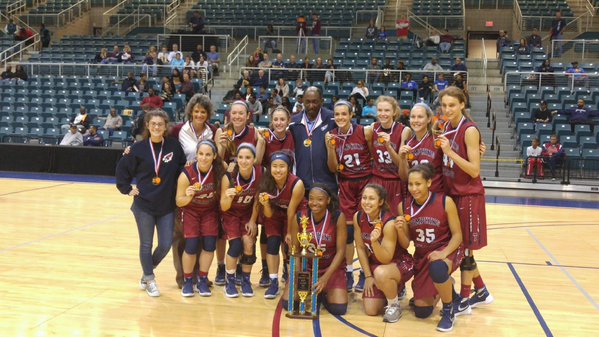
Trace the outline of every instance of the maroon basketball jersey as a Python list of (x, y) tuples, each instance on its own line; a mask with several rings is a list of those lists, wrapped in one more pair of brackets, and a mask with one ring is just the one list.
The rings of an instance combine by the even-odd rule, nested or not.
[(400, 123), (394, 122), (391, 129), (383, 129), (379, 121), (373, 124), (374, 135), (372, 140), (375, 153), (373, 155), (373, 160), (374, 164), (373, 175), (383, 178), (392, 179), (399, 179), (398, 167), (392, 162), (392, 159), (386, 148), (386, 145), (378, 142), (378, 132), (385, 132), (390, 134), (390, 139), (391, 147), (398, 153), (401, 146), (401, 136), (404, 129), (404, 125)]
[(266, 143), (265, 148), (265, 152), (263, 160), (263, 165), (266, 169), (270, 167), (270, 159), (272, 154), (279, 151), (283, 152), (289, 156), (292, 160), (292, 168), (294, 164), (295, 150), (295, 145), (293, 137), (291, 135), (290, 131), (286, 131), (285, 137), (282, 139), (277, 139), (272, 132), (268, 132), (265, 135)]
[(406, 201), (404, 205), (404, 214), (410, 214), (409, 231), (410, 239), (415, 243), (415, 248), (414, 259), (420, 259), (425, 257), (431, 252), (441, 248), (447, 245), (451, 238), (451, 233), (445, 209), (445, 195), (442, 193), (437, 193), (431, 192), (428, 202), (423, 206), (422, 211), (420, 205), (417, 204), (411, 196)]
[[(375, 227), (376, 223), (378, 219), (369, 219), (365, 211), (360, 211), (359, 214), (359, 219), (358, 219), (361, 232), (362, 239), (366, 247), (366, 251), (368, 255), (370, 265), (378, 265), (382, 264), (376, 257), (372, 249), (372, 245), (370, 237), (372, 231)], [(407, 251), (397, 244), (393, 260), (400, 260), (401, 255), (408, 254)], [(384, 225), (395, 217), (389, 212), (382, 211), (381, 216), (381, 221), (384, 227)], [(383, 241), (383, 233), (381, 232), (379, 243)]]
[(427, 133), (420, 142), (414, 136), (405, 143), (413, 149), (412, 153), (414, 156), (413, 160), (408, 160), (409, 166), (412, 167), (421, 164), (427, 163), (433, 166), (435, 173), (430, 190), (433, 192), (444, 192), (443, 185), (443, 153), (441, 149), (434, 146), (434, 139), (430, 133)]
[(236, 176), (229, 175), (229, 180), (232, 187), (241, 186), (242, 190), (234, 198), (230, 209), (226, 213), (234, 215), (243, 219), (250, 219), (253, 208), (254, 199), (258, 191), (258, 187), (263, 173), (263, 169), (260, 165), (255, 165), (253, 171), (253, 179), (246, 181), (243, 180), (240, 175)]
[(353, 179), (366, 177), (372, 174), (372, 161), (370, 152), (368, 148), (364, 131), (364, 126), (353, 123), (347, 135), (340, 134), (340, 130), (337, 128), (331, 131), (331, 133), (336, 141), (336, 150), (338, 162), (340, 169), (338, 172), (339, 177), (343, 179)]
[[(256, 146), (257, 142), (254, 128), (250, 126), (246, 126), (240, 134), (231, 136), (231, 138), (234, 138), (232, 142), (235, 150), (238, 146), (243, 143), (249, 143)], [(230, 147), (227, 147), (224, 158), (227, 164), (235, 161), (236, 157), (235, 153), (231, 153)], [(223, 132), (227, 132), (226, 128)]]
[(218, 210), (219, 206), (219, 194), (216, 188), (215, 173), (213, 169), (210, 169), (209, 172), (201, 173), (201, 178), (198, 170), (196, 161), (194, 164), (188, 166), (183, 170), (189, 181), (191, 186), (197, 183), (201, 183), (201, 187), (199, 191), (196, 191), (192, 201), (183, 209), (198, 213), (205, 212), (212, 212)]
[[(443, 155), (443, 168), (444, 184), (447, 193), (451, 196), (460, 196), (467, 195), (484, 194), (484, 188), (481, 181), (480, 176), (473, 178), (456, 165), (448, 156)], [(477, 125), (464, 117), (457, 128), (455, 133), (446, 136), (451, 143), (451, 148), (462, 158), (468, 159), (465, 137), (467, 128), (474, 127), (478, 131)], [(453, 129), (449, 122), (446, 133)]]
[(275, 206), (279, 210), (286, 211), (292, 198), (293, 190), (296, 184), (300, 179), (296, 176), (290, 173), (289, 174), (286, 183), (282, 190), (280, 191), (277, 190), (275, 194), (271, 198), (271, 205)]
[(298, 218), (299, 232), (302, 232), (301, 221), (301, 217), (305, 216), (308, 218), (308, 222), (306, 230), (308, 233), (312, 233), (312, 238), (311, 243), (315, 246), (313, 247), (319, 246), (323, 254), (319, 261), (319, 269), (323, 270), (331, 265), (336, 253), (336, 232), (337, 220), (339, 216), (339, 212), (331, 213), (328, 209), (324, 216), (319, 222), (312, 221), (311, 212), (309, 209), (304, 211), (298, 212)]

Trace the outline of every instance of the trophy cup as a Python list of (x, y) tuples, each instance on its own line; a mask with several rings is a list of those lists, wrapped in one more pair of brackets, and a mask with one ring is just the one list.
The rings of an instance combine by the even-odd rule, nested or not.
[[(317, 319), (317, 293), (313, 290), (314, 286), (318, 280), (318, 264), (320, 255), (317, 247), (308, 252), (308, 247), (315, 247), (310, 242), (312, 239), (312, 233), (307, 233), (307, 225), (309, 221), (308, 217), (303, 216), (300, 220), (302, 231), (296, 234), (301, 248), (299, 255), (296, 251), (295, 246), (291, 247), (289, 270), (290, 269), (288, 311), (286, 316), (290, 318), (313, 319)], [(299, 308), (295, 309), (294, 305), (295, 299), (299, 299)], [(307, 267), (311, 261), (311, 270)], [(309, 303), (309, 310), (307, 310), (307, 303)]]

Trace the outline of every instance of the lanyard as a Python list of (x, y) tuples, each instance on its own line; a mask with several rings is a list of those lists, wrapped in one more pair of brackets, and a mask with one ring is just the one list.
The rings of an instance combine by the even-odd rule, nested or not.
[(189, 121), (191, 129), (198, 142), (202, 140), (206, 139), (205, 135), (209, 129), (210, 128), (206, 125), (205, 124), (205, 129), (198, 137), (198, 135), (193, 125), (193, 121)]
[(159, 174), (160, 166), (162, 159), (162, 152), (164, 144), (164, 138), (162, 141), (160, 151), (157, 158), (156, 156), (153, 145), (151, 141), (151, 139), (148, 139), (152, 155), (154, 166), (154, 170), (157, 177)]
[(204, 184), (204, 183), (209, 176), (212, 170), (213, 166), (212, 164), (210, 167), (210, 168), (203, 179), (201, 176), (201, 172), (199, 168), (199, 163), (196, 162), (196, 168), (198, 176), (199, 182), (199, 186), (198, 190), (200, 190), (203, 188)]
[(302, 118), (302, 123), (304, 124), (308, 138), (310, 139), (315, 128), (319, 126), (321, 122), (321, 113), (319, 112), (311, 127), (308, 126), (308, 122), (307, 115), (304, 111), (304, 114)]
[(283, 142), (287, 137), (287, 133), (284, 134), (286, 135), (282, 138), (278, 138), (273, 130), (267, 129), (264, 132), (264, 136), (269, 139), (267, 140), (270, 142), (274, 141), (273, 140), (273, 138), (279, 141), (279, 142)]
[(237, 184), (236, 190), (240, 193), (249, 189), (252, 185), (255, 179), (255, 167), (253, 167), (252, 170), (252, 174), (250, 182), (246, 184), (242, 185), (241, 186), (240, 179), (241, 174), (239, 173), (238, 172), (236, 180)]
[[(420, 146), (430, 134), (428, 131), (427, 132), (424, 136), (415, 146), (412, 147), (411, 146), (412, 150), (414, 150)], [(414, 136), (415, 137), (411, 138), (417, 140), (416, 135), (414, 132)]]
[(414, 201), (416, 200), (412, 200), (410, 207), (410, 218), (412, 219), (416, 216), (426, 207), (430, 200), (432, 195), (433, 194), (429, 192), (428, 196), (426, 200), (415, 213), (413, 207), (414, 205)]
[(316, 226), (314, 220), (313, 213), (311, 213), (311, 222), (313, 229), (314, 234), (316, 237), (314, 238), (317, 244), (317, 249), (321, 247), (321, 243), (326, 225), (328, 219), (329, 213), (327, 209), (325, 215), (323, 222), (323, 226), (320, 232), (320, 236), (316, 236), (317, 231), (316, 230)]

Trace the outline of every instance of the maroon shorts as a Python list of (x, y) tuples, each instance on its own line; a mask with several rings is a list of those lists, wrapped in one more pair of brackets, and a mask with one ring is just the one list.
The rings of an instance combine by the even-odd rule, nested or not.
[(192, 238), (210, 236), (217, 236), (219, 228), (219, 214), (216, 212), (211, 212), (199, 213), (181, 208), (181, 217), (183, 226), (184, 238)]
[(270, 218), (263, 216), (262, 223), (266, 232), (266, 236), (269, 237), (275, 236), (284, 237), (287, 231), (287, 212), (280, 210), (273, 210), (273, 216)]
[(485, 202), (485, 196), (481, 194), (482, 195), (471, 195), (452, 197), (455, 202), (458, 209), (458, 213), (460, 220), (463, 238), (463, 245), (465, 249), (476, 250), (483, 248), (487, 245), (487, 228)]
[[(429, 271), (430, 262), (426, 256), (415, 261), (415, 270), (414, 279), (412, 282), (412, 288), (415, 299), (423, 299), (434, 298), (438, 293), (430, 276)], [(449, 272), (450, 276), (458, 268), (464, 256), (464, 248), (461, 246), (446, 258), (452, 262), (452, 268)], [(445, 247), (438, 249), (441, 250)]]
[(249, 221), (249, 218), (239, 216), (235, 214), (225, 213), (222, 217), (222, 226), (225, 234), (224, 238), (228, 240), (237, 239), (235, 238), (240, 238), (244, 235), (248, 234), (245, 228), (246, 223)]
[(388, 179), (376, 176), (374, 176), (370, 179), (370, 183), (381, 185), (387, 192), (387, 202), (393, 215), (397, 215), (397, 207), (399, 203), (403, 202), (403, 198), (404, 194), (403, 187), (404, 185), (399, 178), (395, 179)]
[[(399, 260), (395, 260), (391, 262), (396, 265), (402, 276), (401, 280), (398, 284), (398, 293), (405, 287), (405, 283), (411, 279), (413, 275), (414, 265), (413, 258), (409, 255), (405, 255)], [(363, 298), (381, 299), (387, 299), (384, 293), (374, 285), (373, 288), (373, 293), (368, 297), (365, 292), (363, 295)], [(374, 274), (375, 269), (381, 265), (370, 264), (370, 269), (372, 274)]]
[(354, 215), (356, 211), (360, 209), (361, 194), (364, 188), (369, 182), (370, 178), (366, 177), (365, 178), (347, 179), (339, 180), (339, 207), (340, 211), (344, 214), (347, 221), (352, 221)]
[[(331, 291), (335, 289), (343, 289), (345, 292), (347, 288), (347, 281), (345, 271), (345, 266), (336, 270), (330, 277), (326, 287), (325, 292)], [(319, 269), (319, 277), (323, 275), (327, 271), (326, 270)]]

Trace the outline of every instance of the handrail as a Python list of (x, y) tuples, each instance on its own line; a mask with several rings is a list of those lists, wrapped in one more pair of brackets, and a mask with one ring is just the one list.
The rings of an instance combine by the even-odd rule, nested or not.
[(495, 137), (495, 141), (497, 145), (496, 158), (496, 162), (495, 177), (499, 177), (499, 160), (501, 149), (500, 140), (499, 142), (499, 137)]
[(482, 83), (487, 83), (487, 73), (488, 61), (488, 57), (486, 49), (485, 40), (486, 39), (482, 38), (482, 44), (483, 62), (483, 74), (484, 82)]
[(239, 65), (239, 57), (242, 51), (245, 53), (249, 40), (248, 35), (246, 35), (235, 47), (227, 57), (226, 64), (228, 68), (229, 72), (230, 75), (231, 73), (232, 65), (234, 61), (237, 61), (237, 65)]
[[(300, 44), (299, 39), (305, 40), (304, 53), (301, 54), (307, 55), (308, 51), (308, 45), (307, 40), (322, 40), (329, 41), (329, 46), (328, 50), (330, 55), (334, 54), (333, 53), (333, 36), (323, 36), (325, 35), (317, 36), (283, 36), (265, 35), (263, 36), (259, 36), (258, 39), (259, 45), (265, 39), (270, 39), (270, 38), (282, 40), (281, 47), (281, 53), (285, 55), (285, 40), (298, 40), (295, 46), (299, 50)], [(299, 55), (300, 53), (296, 53)]]
[[(110, 28), (104, 31), (103, 34), (104, 36), (109, 35), (121, 35), (121, 22), (125, 22), (128, 18), (133, 17), (135, 18), (134, 22), (128, 26), (123, 26), (125, 31), (128, 32), (135, 28), (139, 27), (141, 22), (144, 18), (148, 18), (148, 26), (152, 26), (152, 16), (149, 14), (139, 14), (139, 9), (137, 9), (134, 12), (126, 14), (115, 14), (110, 17), (116, 17), (118, 18), (123, 17), (114, 25)], [(114, 30), (116, 30), (116, 34), (111, 33)]]
[[(171, 34), (167, 33), (165, 34), (156, 34), (156, 40), (157, 44), (155, 45), (159, 48), (164, 45), (164, 41), (170, 38), (175, 37), (179, 37), (178, 45), (180, 51), (186, 51), (182, 49), (182, 42), (184, 37), (202, 38), (202, 44), (204, 47), (206, 38), (216, 38), (220, 39), (224, 38), (225, 42), (225, 49), (224, 53), (228, 55), (229, 53), (229, 41), (232, 40), (231, 35), (221, 35), (191, 34), (193, 33), (185, 34)], [(194, 50), (195, 52), (195, 45)]]
[[(574, 23), (578, 22), (580, 20), (584, 17), (588, 17), (590, 16), (588, 12), (586, 12), (566, 23), (566, 27), (565, 25), (564, 30), (566, 29)], [(533, 16), (535, 17), (527, 16), (522, 17), (525, 18), (537, 18), (540, 20), (549, 18), (553, 18), (555, 17), (549, 16)], [(551, 35), (547, 35), (541, 39), (543, 41), (547, 40), (551, 38)], [(581, 27), (577, 27), (577, 32), (581, 32), (582, 27), (580, 26)], [(587, 20), (587, 27), (588, 25), (588, 18)], [(522, 31), (522, 26), (520, 26), (520, 27)]]
[(26, 6), (26, 1), (24, 0), (18, 0), (11, 3), (7, 4), (6, 9), (6, 13), (9, 15), (13, 15), (19, 12), (21, 12), (25, 10)]
[[(5, 68), (10, 59), (19, 54), (19, 59), (22, 59), (22, 55), (26, 50), (31, 49), (38, 49), (41, 43), (41, 36), (37, 33), (27, 39), (20, 42), (0, 52), (0, 65)], [(8, 54), (13, 50), (15, 51), (11, 54)], [(30, 45), (27, 43), (33, 41)]]
[[(208, 31), (213, 32), (224, 29), (230, 31), (229, 35), (235, 36), (234, 31), (239, 30), (243, 32), (242, 36), (248, 35), (255, 40), (260, 35), (259, 31), (264, 31), (266, 27), (262, 25), (258, 26), (246, 25), (242, 26), (232, 25), (213, 25), (211, 24), (205, 28)], [(348, 32), (348, 39), (352, 36), (355, 31), (365, 31), (367, 27), (341, 26), (321, 26), (321, 34), (324, 36), (330, 36), (332, 35), (331, 31), (338, 31), (342, 30)], [(272, 25), (276, 35), (283, 35), (280, 31), (293, 31), (293, 35), (295, 36), (295, 32), (296, 26), (280, 25), (282, 26)], [(174, 25), (170, 28), (176, 30), (189, 28), (189, 25)]]
[(419, 16), (415, 15), (412, 11), (408, 10), (407, 11), (407, 16), (408, 20), (412, 20), (417, 23), (421, 25), (429, 32), (429, 36), (433, 34), (431, 33), (437, 33), (435, 34), (441, 35), (443, 34), (440, 30), (435, 27), (431, 25), (426, 21), (424, 20)]
[(574, 47), (578, 44), (582, 44), (581, 60), (585, 58), (585, 53), (587, 45), (599, 45), (599, 39), (595, 39), (591, 40), (587, 39), (555, 39), (551, 41), (551, 55), (555, 49), (555, 43), (561, 43), (562, 47), (565, 43), (570, 42), (574, 43)]
[(520, 28), (520, 31), (523, 31), (523, 18), (521, 9), (518, 0), (515, 0), (514, 3), (514, 7), (513, 9), (515, 14), (517, 26)]
[[(81, 16), (82, 13), (87, 10), (91, 7), (89, 0), (81, 0), (76, 3), (65, 9), (57, 13), (37, 14), (32, 14), (28, 13), (28, 14), (21, 16), (26, 18), (29, 23), (29, 17), (56, 17), (55, 23), (57, 27), (65, 25), (73, 20), (74, 16), (70, 14), (75, 7), (79, 7), (79, 14), (77, 17)], [(64, 22), (62, 22), (61, 18), (64, 18)]]
[[(66, 69), (72, 72), (73, 68), (79, 67), (84, 68), (85, 76), (96, 76), (91, 71), (91, 69), (108, 69), (115, 70), (115, 72), (106, 76), (114, 76), (120, 79), (121, 77), (126, 76), (129, 71), (133, 68), (136, 74), (144, 73), (150, 77), (154, 77), (153, 68), (157, 69), (172, 69), (171, 65), (157, 65), (135, 64), (126, 64), (122, 63), (114, 64), (88, 63), (60, 63), (38, 62), (14, 62), (13, 64), (19, 64), (26, 69), (29, 76), (38, 76), (48, 75), (47, 68), (58, 68), (58, 76), (65, 76)], [(208, 73), (208, 67), (195, 67), (205, 73)], [(40, 70), (46, 67), (46, 70)]]
[[(543, 83), (554, 83), (560, 79), (560, 77), (567, 80), (567, 84), (562, 86), (569, 88), (571, 92), (580, 87), (588, 87), (592, 79), (599, 79), (599, 74), (595, 73), (568, 73), (564, 71), (560, 72), (530, 72), (510, 71), (505, 73), (504, 78), (504, 91), (507, 96), (507, 87), (510, 85), (522, 85), (523, 80), (529, 83), (535, 83), (527, 85), (536, 85), (539, 89), (545, 86), (551, 86), (555, 84), (547, 84), (543, 85)], [(519, 78), (518, 83), (510, 82), (508, 78), (513, 76)]]

